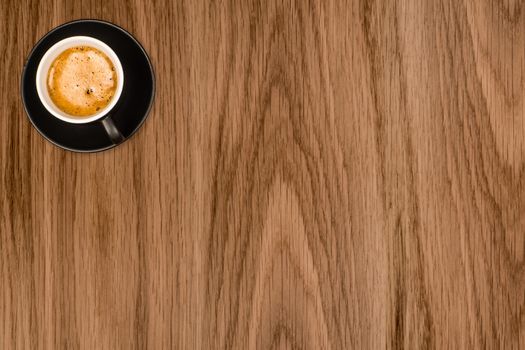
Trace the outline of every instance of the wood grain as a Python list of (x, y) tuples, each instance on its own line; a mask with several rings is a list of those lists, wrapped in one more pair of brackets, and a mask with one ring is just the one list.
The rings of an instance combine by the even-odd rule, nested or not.
[[(523, 1), (455, 0), (197, 1), (95, 0), (69, 1), (3, 0), (0, 5), (0, 349), (374, 349), (387, 348), (522, 349), (525, 345), (525, 114), (525, 15)], [(138, 134), (118, 148), (98, 154), (75, 154), (46, 143), (26, 119), (19, 94), (20, 77), (25, 58), (36, 41), (54, 26), (77, 18), (99, 18), (119, 24), (138, 38), (151, 56), (157, 77), (157, 95), (151, 115)]]

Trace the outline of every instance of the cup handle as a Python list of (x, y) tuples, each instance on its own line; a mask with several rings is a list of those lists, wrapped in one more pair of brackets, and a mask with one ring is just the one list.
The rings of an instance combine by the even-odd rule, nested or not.
[(118, 144), (122, 142), (124, 139), (124, 137), (115, 125), (115, 124), (111, 118), (111, 116), (107, 116), (102, 120), (102, 124), (104, 127), (107, 134), (111, 140), (114, 144)]

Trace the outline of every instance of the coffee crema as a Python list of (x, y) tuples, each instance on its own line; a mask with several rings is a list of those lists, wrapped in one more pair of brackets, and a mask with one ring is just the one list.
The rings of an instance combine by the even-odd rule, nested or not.
[(117, 76), (114, 65), (107, 55), (98, 49), (87, 46), (80, 46), (70, 48), (61, 53), (53, 62), (48, 72), (47, 81), (47, 86), (50, 98), (58, 108), (69, 115), (76, 117), (87, 117), (97, 113), (108, 105), (115, 94), (117, 87)]

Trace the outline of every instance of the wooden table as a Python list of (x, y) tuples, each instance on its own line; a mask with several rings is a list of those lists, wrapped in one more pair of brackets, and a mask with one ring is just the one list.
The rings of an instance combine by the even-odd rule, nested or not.
[[(525, 120), (525, 23), (523, 6), (514, 1), (464, 0), (291, 1), (1, 0), (0, 13), (0, 349), (244, 349), (523, 348), (525, 344)], [(98, 18), (113, 22), (132, 32), (150, 54), (157, 76), (157, 96), (149, 119), (132, 139), (116, 149), (96, 154), (75, 154), (47, 143), (31, 126), (24, 113), (18, 87), (24, 60), (35, 42), (56, 25), (78, 18)]]

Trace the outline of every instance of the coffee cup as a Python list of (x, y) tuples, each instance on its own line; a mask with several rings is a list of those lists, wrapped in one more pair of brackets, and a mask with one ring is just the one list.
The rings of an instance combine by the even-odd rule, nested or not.
[[(75, 124), (83, 124), (95, 122), (100, 120), (110, 138), (115, 142), (120, 142), (123, 138), (111, 118), (111, 113), (120, 100), (124, 84), (124, 72), (118, 56), (109, 46), (100, 40), (87, 36), (72, 36), (59, 41), (49, 48), (40, 61), (37, 68), (36, 77), (36, 90), (41, 103), (50, 114), (59, 119), (65, 122)], [(58, 106), (53, 100), (48, 83), (49, 73), (52, 66), (59, 56), (68, 50), (85, 47), (103, 54), (109, 59), (116, 78), (116, 85), (112, 91), (113, 95), (107, 103), (101, 107), (97, 107), (96, 112), (81, 116), (71, 114)], [(88, 88), (87, 94), (91, 93)]]

